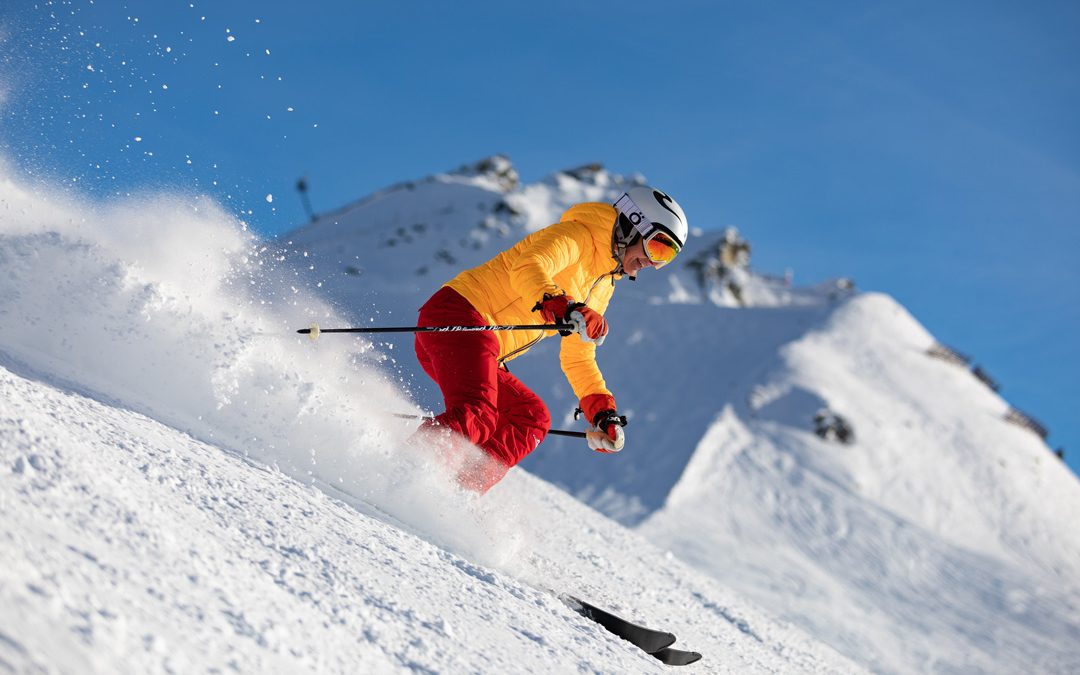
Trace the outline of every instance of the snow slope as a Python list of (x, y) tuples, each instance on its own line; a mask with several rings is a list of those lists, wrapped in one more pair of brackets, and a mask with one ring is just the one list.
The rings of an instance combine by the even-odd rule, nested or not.
[[(242, 672), (660, 672), (663, 666), (573, 613), (551, 595), (506, 572), (478, 564), (428, 542), (371, 505), (326, 488), (319, 489), (195, 439), (144, 416), (4, 371), (0, 370), (4, 404), (0, 420), (0, 542), (0, 664), (15, 672), (195, 672), (215, 669)], [(776, 623), (717, 583), (669, 558), (643, 540), (527, 474), (516, 474), (490, 498), (515, 517), (518, 531), (528, 537), (513, 563), (638, 618), (677, 629), (683, 642), (708, 652), (697, 672), (858, 672), (857, 668), (796, 630)]]
[[(1080, 512), (1076, 479), (1036, 436), (1001, 420), (1007, 404), (965, 371), (924, 355), (933, 339), (892, 299), (871, 293), (845, 302), (815, 329), (784, 346), (766, 374), (745, 383), (709, 427), (667, 501), (638, 530), (678, 553), (679, 557), (746, 592), (777, 615), (797, 623), (862, 664), (880, 672), (1077, 672), (1080, 662), (1080, 540), (1073, 526)], [(809, 431), (806, 421), (824, 404), (854, 421), (858, 442), (849, 446), (826, 442)]]
[(214, 205), (192, 195), (147, 195), (120, 203), (90, 204), (54, 189), (28, 188), (0, 172), (0, 668), (16, 672), (554, 672), (658, 672), (662, 666), (563, 606), (545, 588), (575, 592), (628, 617), (676, 631), (681, 645), (707, 654), (690, 672), (860, 672), (860, 668), (801, 630), (775, 620), (728, 588), (534, 476), (517, 470), (481, 500), (461, 492), (423, 449), (405, 445), (410, 427), (386, 413), (418, 409), (396, 379), (393, 348), (350, 339), (313, 343), (293, 333), (297, 326), (377, 317), (356, 306), (343, 310), (308, 252), (259, 240)]

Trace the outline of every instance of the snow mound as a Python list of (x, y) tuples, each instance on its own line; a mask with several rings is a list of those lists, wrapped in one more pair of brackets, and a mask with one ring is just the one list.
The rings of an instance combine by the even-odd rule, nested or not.
[[(1037, 437), (1002, 420), (1008, 405), (967, 371), (926, 356), (934, 338), (890, 297), (867, 293), (844, 302), (809, 331), (780, 348), (768, 368), (727, 393), (728, 404), (707, 429), (662, 509), (653, 512), (638, 530), (700, 569), (750, 594), (757, 601), (877, 672), (1075, 672), (1080, 664), (1080, 539), (1072, 525), (1080, 514), (1080, 493), (1075, 479)], [(856, 441), (844, 446), (816, 436), (811, 421), (821, 408), (839, 412), (855, 426)]]

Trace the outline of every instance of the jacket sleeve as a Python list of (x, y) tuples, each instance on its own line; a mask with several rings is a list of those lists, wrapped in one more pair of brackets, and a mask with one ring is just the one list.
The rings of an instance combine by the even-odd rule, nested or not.
[(553, 281), (556, 274), (579, 261), (583, 255), (592, 255), (586, 246), (591, 244), (586, 228), (575, 221), (563, 221), (547, 227), (531, 236), (529, 244), (522, 251), (510, 270), (509, 277), (513, 290), (528, 303), (541, 300), (545, 294), (557, 295), (565, 292)]
[[(579, 336), (573, 335), (561, 340), (560, 357), (560, 364), (573, 390), (579, 401), (589, 395), (602, 394), (613, 396), (612, 392), (607, 388), (605, 380), (596, 361), (596, 344), (582, 340)], [(588, 303), (593, 309), (601, 314), (605, 313), (611, 299), (614, 289), (605, 281), (596, 287)]]
[(579, 401), (591, 394), (601, 394), (614, 395), (606, 388), (606, 382), (595, 360), (596, 344), (582, 340), (576, 334), (562, 339), (560, 350), (560, 364), (573, 390)]

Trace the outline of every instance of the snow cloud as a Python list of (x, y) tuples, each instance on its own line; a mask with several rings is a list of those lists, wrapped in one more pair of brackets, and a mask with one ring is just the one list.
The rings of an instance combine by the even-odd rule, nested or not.
[(441, 529), (446, 544), (482, 557), (489, 538), (475, 538), (467, 531), (478, 526), (467, 497), (430, 453), (409, 451), (406, 440), (415, 426), (390, 414), (420, 412), (393, 381), (382, 354), (364, 339), (311, 340), (295, 331), (314, 322), (342, 325), (349, 321), (317, 295), (312, 260), (285, 246), (256, 237), (238, 220), (205, 196), (161, 192), (98, 204), (53, 186), (27, 185), (0, 164), (0, 351), (33, 376), (148, 415), (205, 440), (326, 489), (362, 498), (420, 529)]

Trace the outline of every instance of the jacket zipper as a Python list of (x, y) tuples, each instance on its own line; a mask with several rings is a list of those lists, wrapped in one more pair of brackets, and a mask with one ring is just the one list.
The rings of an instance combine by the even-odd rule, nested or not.
[[(522, 352), (527, 350), (543, 339), (544, 335), (542, 334), (525, 345), (505, 355), (498, 358), (497, 363), (505, 369), (509, 370), (505, 365), (505, 361)], [(592, 292), (603, 279), (609, 275), (612, 279), (612, 286), (614, 283), (618, 268), (610, 272), (601, 275), (594, 281), (582, 303), (586, 304), (591, 297)]]

